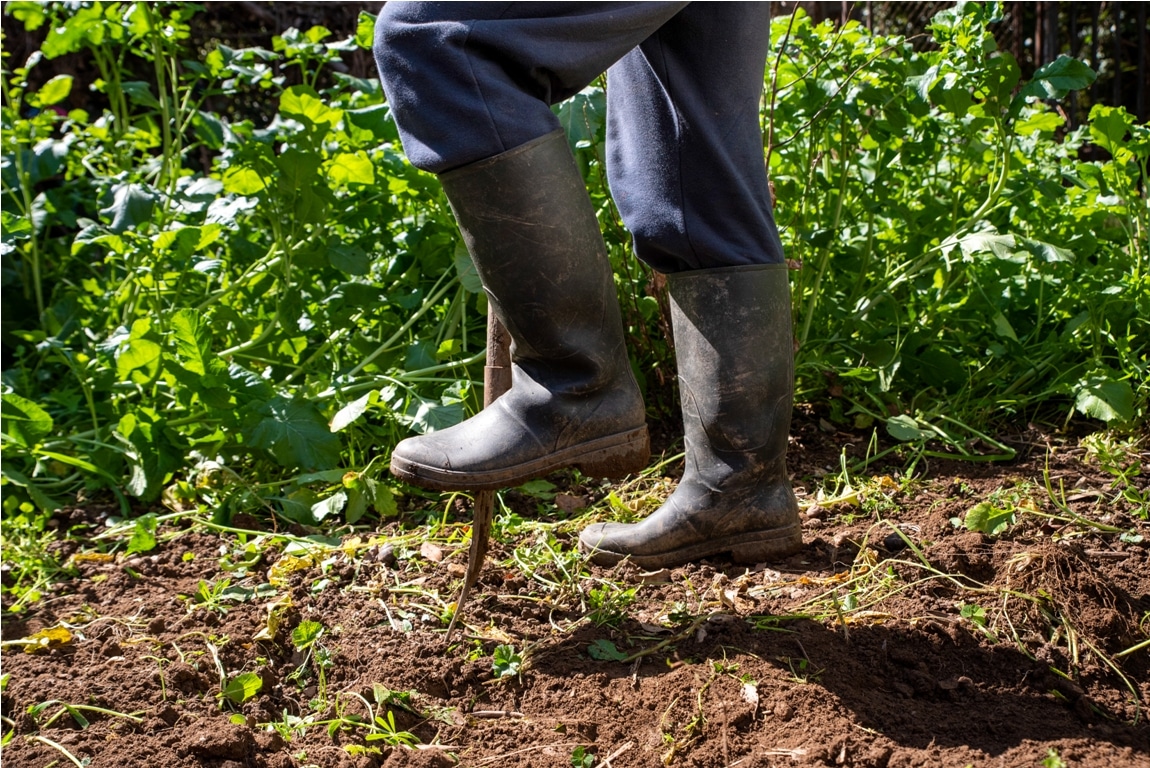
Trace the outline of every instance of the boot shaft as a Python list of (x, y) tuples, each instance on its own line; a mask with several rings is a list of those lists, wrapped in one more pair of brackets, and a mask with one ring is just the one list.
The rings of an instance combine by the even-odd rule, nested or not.
[(594, 210), (562, 130), (494, 157), (442, 175), (440, 179), (492, 307), (512, 337), (512, 361), (534, 377), (546, 377), (560, 364), (568, 373), (571, 381), (554, 383), (559, 387), (595, 387), (617, 376), (619, 361), (626, 362), (622, 323), (612, 273)]
[(668, 276), (676, 357), (689, 460), (687, 469), (718, 465), (745, 468), (778, 464), (785, 456), (793, 397), (793, 347), (790, 294), (787, 267), (781, 264), (725, 268), (676, 273)]

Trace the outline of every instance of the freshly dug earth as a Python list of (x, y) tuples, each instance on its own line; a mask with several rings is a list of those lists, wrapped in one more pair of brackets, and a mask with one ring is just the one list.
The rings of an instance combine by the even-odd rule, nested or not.
[[(408, 496), (404, 524), (345, 537), (343, 549), (287, 553), (281, 539), (245, 537), (263, 552), (184, 518), (179, 527), (160, 527), (160, 545), (145, 554), (72, 558), (76, 576), (21, 614), (5, 613), (6, 641), (63, 625), (72, 637), (33, 654), (8, 645), (4, 658), (5, 767), (14, 768), (73, 765), (128, 767), (451, 766), (885, 766), (1149, 766), (1150, 738), (1142, 706), (1150, 699), (1150, 650), (1136, 647), (1150, 636), (1150, 526), (1074, 440), (1029, 435), (1028, 457), (1005, 465), (920, 461), (914, 481), (872, 477), (860, 495), (807, 506), (805, 549), (790, 560), (747, 568), (717, 560), (647, 575), (626, 564), (612, 570), (586, 566), (570, 554), (579, 525), (561, 523), (567, 510), (594, 502), (612, 489), (555, 477), (560, 494), (546, 503), (518, 491), (505, 496), (526, 523), (507, 515), (458, 636), (446, 646), (443, 619), (458, 589), (466, 560), (466, 508), (429, 543), (412, 537), (419, 501), (439, 519), (443, 504)], [(805, 502), (812, 502), (818, 478), (838, 474), (840, 451), (860, 456), (867, 440), (848, 433), (825, 434), (814, 419), (799, 419), (788, 459)], [(1014, 524), (995, 537), (951, 523), (981, 501), (1016, 512)], [(1045, 469), (1073, 512), (1126, 532), (1125, 536), (1066, 523), (1042, 483)], [(98, 532), (103, 524), (97, 509), (66, 509), (55, 520), (61, 530)], [(220, 696), (223, 684), (251, 672), (261, 685), (249, 698)], [(650, 505), (633, 487), (617, 493), (623, 503)], [(89, 709), (70, 711), (50, 702), (97, 707), (129, 718)], [(222, 592), (194, 599), (201, 582)], [(79, 546), (65, 541), (58, 554), (66, 560)], [(1146, 477), (1127, 486), (1146, 497)], [(383, 724), (367, 727), (369, 703)]]

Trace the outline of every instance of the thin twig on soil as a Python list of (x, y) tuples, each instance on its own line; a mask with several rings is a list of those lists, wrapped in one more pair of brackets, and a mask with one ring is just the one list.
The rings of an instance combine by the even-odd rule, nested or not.
[(598, 768), (612, 768), (612, 761), (633, 747), (635, 743), (628, 741), (618, 749), (605, 758), (599, 763)]

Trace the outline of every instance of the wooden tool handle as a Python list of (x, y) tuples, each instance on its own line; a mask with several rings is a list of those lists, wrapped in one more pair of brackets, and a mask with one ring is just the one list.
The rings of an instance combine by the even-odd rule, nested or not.
[[(457, 623), (472, 588), (478, 579), (488, 550), (494, 513), (494, 491), (480, 491), (475, 494), (473, 520), (467, 568), (463, 585), (447, 630), (446, 643), (450, 644)], [(484, 372), (484, 408), (488, 407), (511, 387), (510, 339), (505, 328), (492, 311), (488, 316), (487, 343), (487, 357)]]
[(510, 340), (506, 329), (493, 312), (489, 312), (488, 318), (486, 360), (484, 372), (484, 407), (488, 406), (509, 389), (511, 384)]

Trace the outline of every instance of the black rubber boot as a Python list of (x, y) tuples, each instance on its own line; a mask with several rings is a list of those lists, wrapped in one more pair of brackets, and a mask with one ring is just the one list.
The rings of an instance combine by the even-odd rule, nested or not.
[(454, 427), (401, 441), (391, 455), (391, 473), (412, 484), (442, 490), (486, 490), (517, 485), (565, 466), (575, 466), (593, 477), (620, 477), (644, 469), (650, 455), (643, 401), (628, 361), (613, 276), (593, 209), (563, 132), (558, 131), (493, 157), (441, 175), (441, 180), (494, 311), (511, 336), (512, 388), (479, 414)]
[(677, 488), (658, 511), (636, 524), (600, 523), (591, 525), (580, 535), (580, 546), (597, 565), (612, 565), (626, 558), (645, 569), (671, 567), (710, 556), (729, 555), (739, 563), (761, 562), (793, 554), (802, 544), (797, 503), (786, 474), (785, 458), (793, 396), (793, 354), (788, 276), (785, 264), (689, 271), (668, 276), (685, 436), (686, 470)]

